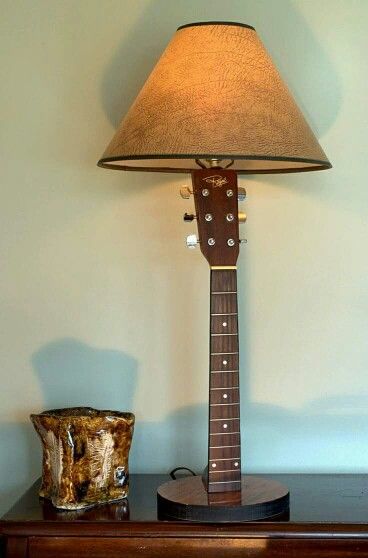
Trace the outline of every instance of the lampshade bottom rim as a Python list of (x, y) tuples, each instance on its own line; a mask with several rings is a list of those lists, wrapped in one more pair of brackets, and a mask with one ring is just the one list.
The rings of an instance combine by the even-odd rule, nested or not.
[[(251, 156), (247, 157), (216, 155), (216, 158), (227, 161), (232, 160), (235, 162), (231, 165), (232, 170), (240, 174), (273, 174), (303, 172), (321, 170), (326, 170), (332, 167), (331, 163), (327, 160), (306, 159), (293, 157), (269, 157)], [(194, 159), (210, 158), (215, 156), (203, 155), (190, 157), (164, 156), (155, 156), (107, 157), (101, 158), (98, 162), (99, 167), (116, 170), (148, 172), (183, 173), (191, 173), (199, 168)]]

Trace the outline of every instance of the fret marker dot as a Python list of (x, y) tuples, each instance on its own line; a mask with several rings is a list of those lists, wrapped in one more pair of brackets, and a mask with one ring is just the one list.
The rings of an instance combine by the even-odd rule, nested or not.
[(228, 424), (224, 423), (223, 426), (224, 429), (227, 429), (228, 428)]
[(223, 398), (226, 399), (227, 399), (228, 395), (229, 394), (224, 393), (226, 394), (223, 394)]
[(223, 327), (227, 327), (227, 322), (223, 322), (222, 325)]
[(234, 464), (235, 467), (238, 467), (239, 465), (238, 461), (237, 463), (236, 461)]
[(216, 466), (216, 463), (212, 463), (212, 468), (216, 468), (217, 464)]
[(223, 360), (223, 365), (227, 366), (225, 365), (227, 365), (227, 360)]

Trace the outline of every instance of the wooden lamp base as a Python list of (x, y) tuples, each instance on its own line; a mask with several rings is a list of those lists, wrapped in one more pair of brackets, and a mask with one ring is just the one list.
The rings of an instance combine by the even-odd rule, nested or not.
[(287, 515), (289, 510), (289, 492), (287, 488), (278, 482), (264, 478), (242, 475), (242, 481), (241, 490), (236, 492), (214, 493), (210, 494), (207, 492), (200, 476), (192, 476), (167, 482), (158, 488), (157, 498), (159, 519), (173, 519), (200, 522), (241, 522), (261, 520)]

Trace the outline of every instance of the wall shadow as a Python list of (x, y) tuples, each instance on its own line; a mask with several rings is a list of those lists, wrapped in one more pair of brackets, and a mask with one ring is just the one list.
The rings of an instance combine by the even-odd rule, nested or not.
[[(294, 3), (289, 0), (279, 0), (275, 3), (268, 0), (228, 0), (225, 5), (222, 0), (211, 0), (210, 10), (207, 2), (192, 0), (180, 3), (173, 3), (168, 0), (152, 0), (125, 34), (107, 66), (101, 81), (101, 102), (108, 119), (116, 128), (145, 81), (160, 55), (178, 26), (195, 21), (238, 21), (254, 25), (274, 60), (293, 92), (299, 105), (318, 134), (326, 132), (335, 120), (341, 101), (341, 88), (339, 78), (325, 50)], [(322, 106), (320, 99), (329, 99)]]
[[(318, 398), (297, 411), (288, 410), (274, 405), (256, 404), (248, 401), (243, 388), (241, 409), (242, 423), (242, 471), (248, 473), (337, 473), (366, 473), (368, 466), (368, 449), (361, 443), (361, 439), (368, 436), (368, 396), (348, 396), (349, 405), (347, 407), (345, 397)], [(155, 423), (142, 423), (136, 436), (131, 457), (131, 470), (135, 472), (168, 472), (178, 466), (186, 466), (201, 474), (206, 463), (207, 455), (207, 403), (182, 408), (168, 415), (164, 421)], [(162, 456), (164, 452), (167, 460), (166, 471), (162, 466)], [(291, 454), (293, 465), (289, 466)], [(355, 436), (358, 428), (360, 436)], [(352, 466), (351, 462), (360, 464)]]
[(46, 345), (33, 354), (31, 361), (43, 393), (45, 408), (68, 407), (81, 405), (107, 409), (128, 411), (132, 410), (137, 378), (137, 364), (136, 360), (122, 352), (114, 350), (95, 348), (72, 338), (64, 338), (52, 342)]

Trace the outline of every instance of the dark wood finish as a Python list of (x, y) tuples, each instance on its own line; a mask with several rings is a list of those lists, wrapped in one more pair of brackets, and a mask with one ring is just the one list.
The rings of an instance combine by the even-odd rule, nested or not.
[(227, 539), (223, 540), (216, 538), (190, 539), (190, 543), (185, 539), (169, 539), (163, 538), (151, 539), (147, 545), (140, 539), (131, 538), (122, 545), (120, 539), (100, 539), (96, 538), (84, 539), (77, 536), (72, 542), (69, 538), (62, 537), (52, 540), (37, 537), (30, 543), (30, 558), (50, 558), (56, 556), (61, 556), (69, 558), (76, 556), (76, 548), (78, 548), (78, 558), (130, 558), (135, 555), (144, 558), (177, 558), (181, 556), (188, 558), (197, 558), (202, 555), (208, 558), (221, 558), (225, 557), (240, 558), (258, 558), (265, 555), (271, 558), (347, 558), (368, 556), (368, 542), (357, 541), (353, 543), (344, 541), (336, 541), (333, 545), (333, 549), (327, 546), (325, 541), (297, 541), (257, 539)]
[(209, 493), (205, 488), (200, 477), (192, 477), (171, 481), (159, 487), (158, 492), (158, 516), (163, 519), (167, 518), (203, 522), (233, 522), (254, 521), (286, 514), (289, 508), (289, 494), (287, 489), (279, 482), (260, 477), (240, 476), (241, 490), (236, 491)]
[(62, 557), (95, 558), (110, 557), (149, 558), (193, 558), (201, 555), (211, 558), (233, 558), (237, 557), (266, 558), (351, 558), (368, 556), (368, 475), (266, 475), (290, 487), (291, 500), (289, 521), (278, 521), (239, 523), (194, 523), (182, 521), (158, 521), (156, 507), (156, 491), (158, 486), (170, 478), (165, 475), (132, 475), (128, 515), (126, 503), (112, 504), (80, 512), (59, 512), (47, 501), (38, 499), (39, 480), (0, 521), (0, 533), (7, 541), (7, 557), (56, 558)]
[(70, 538), (60, 537), (51, 539), (35, 537), (30, 544), (30, 558), (49, 558), (59, 556), (65, 558), (126, 558), (138, 557), (143, 558), (197, 558), (201, 556), (208, 558), (258, 558), (266, 556), (270, 558), (343, 558), (364, 557), (368, 556), (368, 541), (336, 541), (331, 549), (326, 541), (278, 540), (270, 540), (262, 538), (246, 539), (190, 538), (151, 538), (148, 543), (146, 538), (132, 538), (125, 540), (123, 545), (121, 539), (78, 538)]
[[(234, 171), (217, 168), (201, 169), (192, 172), (192, 182), (201, 251), (207, 260), (210, 266), (236, 266), (239, 250), (238, 211), (238, 196), (237, 175)], [(232, 246), (227, 245), (230, 238), (235, 242)], [(228, 215), (234, 216), (232, 222), (227, 219)], [(213, 218), (209, 221), (205, 219), (209, 214)], [(209, 244), (209, 239), (214, 239), (214, 244)], [(209, 192), (206, 196), (202, 194)]]
[(28, 555), (28, 537), (19, 537), (11, 536), (7, 538), (6, 545), (6, 558), (26, 558)]
[(241, 458), (240, 419), (239, 376), (238, 312), (237, 307), (237, 281), (236, 270), (211, 270), (210, 302), (210, 326), (209, 393), (208, 459), (205, 483), (209, 493), (220, 492), (240, 491), (241, 485)]

